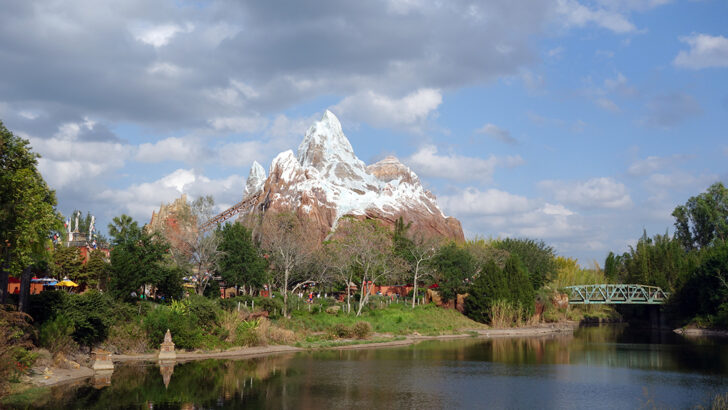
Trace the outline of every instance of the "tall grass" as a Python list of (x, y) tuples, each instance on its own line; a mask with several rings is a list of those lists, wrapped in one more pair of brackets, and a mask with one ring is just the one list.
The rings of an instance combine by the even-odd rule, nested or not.
[(491, 306), (490, 311), (491, 325), (496, 328), (515, 327), (519, 327), (525, 325), (532, 325), (538, 322), (533, 315), (529, 314), (528, 310), (518, 305), (512, 304), (504, 300), (496, 300)]

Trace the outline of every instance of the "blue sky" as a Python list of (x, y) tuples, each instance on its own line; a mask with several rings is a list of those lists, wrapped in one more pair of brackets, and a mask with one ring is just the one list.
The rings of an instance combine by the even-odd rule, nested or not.
[(671, 210), (716, 181), (728, 181), (728, 2), (713, 0), (554, 0), (429, 2), (424, 0), (247, 2), (225, 1), (131, 1), (110, 5), (88, 0), (57, 2), (3, 2), (0, 11), (0, 119), (14, 132), (28, 139), (43, 157), (39, 165), (47, 182), (58, 192), (59, 208), (65, 215), (76, 209), (93, 212), (103, 227), (114, 216), (125, 212), (146, 223), (156, 207), (181, 195), (213, 195), (221, 209), (239, 200), (253, 159), (267, 167), (278, 152), (298, 147), (307, 127), (328, 108), (339, 117), (357, 155), (368, 164), (392, 153), (411, 167), (437, 196), (443, 211), (461, 220), (467, 236), (539, 238), (554, 246), (560, 255), (576, 257), (585, 265), (602, 260), (610, 250), (622, 252), (646, 230), (650, 235), (672, 230)]

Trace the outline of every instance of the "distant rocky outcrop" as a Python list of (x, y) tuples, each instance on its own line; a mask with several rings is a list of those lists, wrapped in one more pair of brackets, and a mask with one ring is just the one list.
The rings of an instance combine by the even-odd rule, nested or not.
[(446, 216), (437, 205), (435, 196), (423, 187), (417, 175), (396, 158), (391, 156), (368, 166), (355, 155), (352, 147), (342, 130), (340, 122), (331, 111), (326, 111), (321, 120), (314, 123), (307, 132), (295, 155), (291, 149), (281, 153), (273, 159), (267, 178), (262, 167), (256, 161), (252, 167), (244, 191), (244, 201), (249, 207), (241, 212), (240, 217), (246, 223), (259, 223), (269, 212), (290, 211), (307, 221), (307, 226), (313, 226), (322, 239), (335, 230), (339, 219), (345, 216), (375, 219), (391, 227), (399, 217), (412, 224), (412, 231), (429, 236), (439, 236), (459, 240), (464, 238), (460, 222), (454, 218)]

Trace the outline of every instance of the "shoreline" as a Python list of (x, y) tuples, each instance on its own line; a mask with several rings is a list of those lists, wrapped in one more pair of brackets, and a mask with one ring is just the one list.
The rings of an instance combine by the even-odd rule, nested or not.
[(691, 328), (678, 328), (673, 330), (674, 333), (684, 336), (689, 337), (728, 337), (728, 330), (715, 330), (711, 329)]
[[(462, 329), (462, 333), (445, 335), (425, 336), (417, 334), (405, 336), (402, 340), (389, 340), (381, 341), (344, 344), (337, 346), (313, 347), (301, 347), (286, 345), (276, 345), (234, 348), (222, 351), (208, 351), (178, 352), (175, 361), (179, 363), (209, 359), (246, 359), (281, 354), (325, 350), (353, 350), (398, 347), (412, 345), (425, 341), (434, 340), (454, 340), (468, 338), (478, 338), (482, 339), (520, 337), (536, 337), (572, 333), (579, 325), (578, 321), (545, 325), (541, 325), (517, 328), (485, 329)], [(92, 369), (83, 366), (77, 369), (50, 368), (28, 377), (12, 395), (20, 393), (31, 388), (53, 387), (87, 380), (93, 377), (95, 373)], [(111, 360), (115, 363), (124, 363), (140, 361), (145, 362), (158, 362), (157, 353), (146, 353), (148, 354), (112, 355)]]

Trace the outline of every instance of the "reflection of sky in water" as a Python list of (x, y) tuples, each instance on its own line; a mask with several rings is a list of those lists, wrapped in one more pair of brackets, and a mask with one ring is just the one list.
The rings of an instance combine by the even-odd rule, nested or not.
[(728, 392), (728, 343), (711, 341), (687, 342), (677, 335), (646, 333), (603, 327), (578, 330), (574, 335), (541, 338), (435, 341), (397, 348), (339, 351), (323, 351), (236, 361), (208, 361), (177, 364), (168, 387), (164, 386), (158, 367), (137, 364), (118, 368), (114, 373), (111, 385), (98, 390), (90, 386), (53, 389), (58, 401), (38, 403), (50, 407), (104, 408), (110, 406), (147, 406), (179, 408), (193, 402), (204, 407), (227, 408), (353, 408), (634, 408), (643, 406), (681, 408), (707, 403), (714, 394)]

